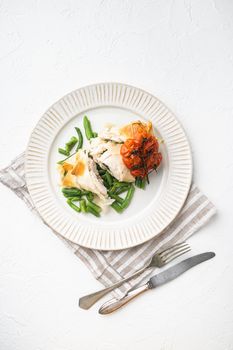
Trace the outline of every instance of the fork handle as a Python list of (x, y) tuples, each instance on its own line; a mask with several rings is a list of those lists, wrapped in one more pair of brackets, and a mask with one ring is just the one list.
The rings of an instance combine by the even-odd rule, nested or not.
[(123, 279), (104, 289), (98, 291), (94, 293), (84, 296), (79, 299), (79, 307), (87, 310), (88, 309), (92, 306), (99, 300), (104, 296), (115, 289), (116, 288), (122, 285), (123, 283), (128, 281), (137, 276), (146, 270), (149, 266), (147, 268), (147, 266), (137, 271), (133, 274), (128, 277)]
[(135, 289), (129, 292), (122, 298), (118, 300), (119, 299), (114, 298), (110, 300), (103, 304), (101, 308), (99, 309), (99, 313), (104, 315), (107, 314), (111, 313), (122, 307), (122, 306), (126, 304), (137, 296), (150, 289), (149, 283), (146, 283), (146, 284)]

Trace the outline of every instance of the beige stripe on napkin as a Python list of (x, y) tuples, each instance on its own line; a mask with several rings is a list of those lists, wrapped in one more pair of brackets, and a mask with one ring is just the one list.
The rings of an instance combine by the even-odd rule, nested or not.
[[(201, 227), (215, 214), (216, 210), (214, 206), (204, 194), (192, 183), (190, 191), (184, 206), (174, 222), (167, 227), (159, 236), (139, 246), (125, 250), (117, 251), (100, 251), (88, 249), (77, 245), (62, 237), (57, 232), (53, 231), (66, 245), (70, 249), (80, 258), (89, 269), (96, 279), (100, 281), (105, 287), (130, 275), (147, 264), (150, 259), (158, 250), (163, 249), (177, 242), (180, 242), (185, 240)], [(6, 168), (0, 171), (0, 181), (16, 193), (20, 198), (24, 200), (28, 207), (39, 215), (36, 210), (30, 196), (26, 185), (24, 167), (24, 154), (21, 154)], [(120, 296), (128, 289), (145, 277), (150, 274), (149, 270), (139, 277), (123, 285), (122, 287), (115, 291), (115, 295)]]

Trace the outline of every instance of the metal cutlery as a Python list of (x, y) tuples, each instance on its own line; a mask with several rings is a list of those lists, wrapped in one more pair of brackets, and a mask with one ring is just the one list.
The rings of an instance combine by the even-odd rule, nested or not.
[(161, 252), (155, 254), (151, 259), (148, 265), (137, 271), (133, 274), (128, 277), (121, 280), (108, 287), (91, 294), (84, 296), (79, 299), (79, 306), (84, 309), (88, 309), (104, 296), (116, 288), (120, 286), (125, 282), (129, 281), (143, 272), (148, 269), (155, 267), (161, 267), (170, 262), (176, 258), (186, 253), (191, 250), (190, 246), (186, 242), (182, 242), (174, 245)]
[(108, 314), (118, 309), (129, 302), (129, 301), (133, 299), (137, 296), (148, 290), (155, 288), (172, 280), (191, 268), (201, 263), (214, 257), (215, 253), (211, 252), (208, 252), (196, 255), (184, 260), (179, 263), (156, 275), (150, 278), (148, 282), (140, 287), (131, 289), (123, 298), (119, 299), (114, 298), (110, 300), (103, 304), (99, 311), (100, 314)]

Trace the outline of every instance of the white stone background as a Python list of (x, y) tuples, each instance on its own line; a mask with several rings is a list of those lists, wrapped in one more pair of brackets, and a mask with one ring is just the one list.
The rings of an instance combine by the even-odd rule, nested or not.
[(110, 350), (152, 349), (161, 350), (233, 350), (233, 344), (233, 177), (233, 0), (227, 0), (96, 0), (34, 0), (0, 0), (0, 82), (1, 86), (0, 109), (0, 167), (7, 165), (12, 158), (25, 149), (31, 131), (38, 119), (51, 104), (65, 94), (84, 85), (105, 81), (120, 81), (140, 87), (156, 95), (171, 108), (183, 124), (191, 142), (195, 167), (194, 180), (218, 207), (218, 216), (190, 240), (194, 252), (213, 250), (217, 254), (215, 259), (196, 268), (168, 285), (146, 294), (117, 313), (105, 317), (97, 314), (98, 306), (86, 312), (77, 307), (78, 297), (100, 287), (83, 264), (26, 208), (25, 204), (6, 188), (1, 185), (0, 204), (1, 227), (0, 238), (0, 350)]

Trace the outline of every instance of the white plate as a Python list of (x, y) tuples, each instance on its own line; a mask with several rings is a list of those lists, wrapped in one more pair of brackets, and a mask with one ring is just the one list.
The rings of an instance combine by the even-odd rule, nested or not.
[[(180, 124), (172, 113), (163, 103), (153, 96), (137, 88), (117, 83), (103, 83), (85, 87), (72, 92), (55, 103), (42, 117), (32, 133), (28, 146), (26, 156), (26, 178), (29, 191), (37, 209), (47, 224), (64, 237), (80, 245), (94, 249), (107, 250), (125, 249), (142, 243), (161, 233), (176, 217), (183, 205), (190, 187), (192, 175), (192, 160), (189, 143)], [(63, 158), (58, 154), (57, 149), (65, 144), (71, 135), (75, 135), (74, 126), (82, 127), (82, 118), (86, 113), (91, 121), (94, 130), (99, 132), (107, 121), (121, 125), (137, 119), (152, 121), (156, 134), (164, 140), (161, 150), (163, 157), (162, 165), (157, 174), (150, 175), (151, 184), (147, 186), (145, 191), (137, 189), (131, 205), (121, 214), (116, 213), (113, 209), (99, 218), (83, 214), (78, 214), (69, 207), (58, 186), (58, 174), (56, 168), (56, 162)]]

